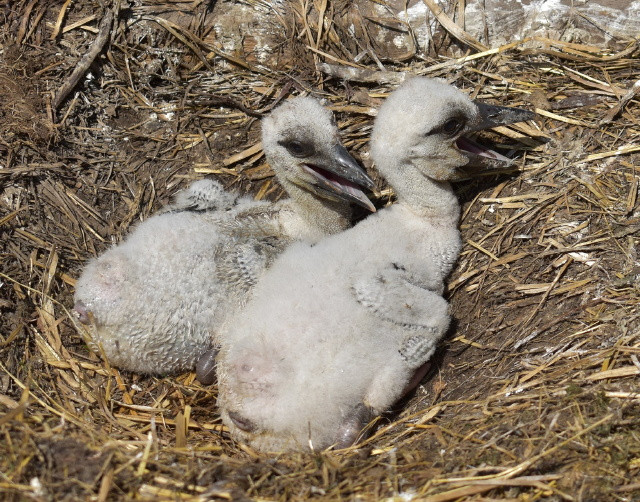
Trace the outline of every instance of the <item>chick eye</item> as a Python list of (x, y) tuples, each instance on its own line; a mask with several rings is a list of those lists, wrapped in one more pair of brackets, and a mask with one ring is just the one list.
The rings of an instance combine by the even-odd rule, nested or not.
[(286, 149), (292, 155), (299, 158), (310, 157), (313, 153), (313, 147), (311, 144), (295, 140), (289, 141), (282, 141), (278, 143)]
[(429, 131), (425, 135), (425, 137), (438, 134), (443, 134), (447, 136), (452, 137), (459, 133), (463, 129), (467, 122), (462, 118), (455, 117), (448, 120), (442, 124)]
[(449, 136), (453, 136), (459, 132), (464, 126), (464, 122), (459, 119), (455, 118), (447, 121), (441, 127), (441, 131), (445, 134)]

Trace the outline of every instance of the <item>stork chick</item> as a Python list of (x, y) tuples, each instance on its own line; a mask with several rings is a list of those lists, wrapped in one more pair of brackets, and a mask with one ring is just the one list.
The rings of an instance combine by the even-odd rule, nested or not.
[(351, 445), (370, 418), (387, 410), (406, 390), (415, 372), (428, 361), (449, 325), (448, 304), (442, 296), (444, 281), (458, 257), (461, 244), (458, 228), (459, 204), (449, 182), (463, 177), (462, 169), (474, 158), (483, 157), (494, 162), (502, 156), (467, 142), (461, 135), (473, 130), (531, 118), (531, 112), (477, 104), (460, 91), (440, 80), (415, 77), (393, 92), (380, 108), (371, 137), (371, 155), (378, 169), (397, 193), (397, 203), (362, 221), (353, 228), (311, 245), (297, 242), (280, 255), (254, 288), (251, 298), (236, 316), (229, 317), (222, 335), (223, 346), (218, 363), (219, 404), (222, 418), (233, 437), (263, 451), (296, 450)]
[(313, 98), (297, 97), (281, 105), (263, 120), (263, 150), (277, 177), (291, 197), (275, 203), (259, 202), (226, 193), (216, 181), (200, 180), (177, 197), (173, 206), (141, 223), (121, 244), (110, 249), (87, 265), (76, 285), (74, 308), (80, 321), (87, 326), (92, 349), (105, 355), (112, 365), (135, 372), (161, 374), (192, 369), (202, 355), (206, 354), (199, 376), (204, 380), (210, 380), (209, 349), (216, 346), (218, 329), (226, 315), (239, 304), (277, 254), (293, 241), (312, 242), (350, 226), (350, 201), (376, 210), (358, 186), (373, 188), (373, 182), (342, 146), (332, 114)]

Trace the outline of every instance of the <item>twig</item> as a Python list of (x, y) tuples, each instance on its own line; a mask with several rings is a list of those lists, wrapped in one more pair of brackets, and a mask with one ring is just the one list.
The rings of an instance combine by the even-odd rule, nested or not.
[(377, 71), (366, 68), (360, 68), (324, 63), (317, 63), (318, 70), (328, 75), (347, 81), (368, 82), (372, 82), (380, 84), (398, 84), (405, 80), (407, 73), (405, 72), (381, 71)]
[(630, 100), (636, 97), (640, 92), (640, 79), (634, 83), (634, 84), (625, 95), (621, 98), (619, 103), (608, 111), (600, 122), (600, 125), (604, 125), (609, 123), (613, 121), (621, 112)]
[(81, 58), (68, 80), (63, 85), (59, 90), (52, 102), (52, 109), (57, 110), (62, 102), (66, 99), (69, 94), (75, 87), (98, 55), (102, 50), (108, 41), (112, 26), (114, 17), (113, 10), (108, 10), (100, 23), (99, 32), (96, 38), (90, 47), (88, 52)]
[(479, 51), (486, 51), (488, 48), (475, 39), (454, 22), (434, 0), (422, 0), (431, 11), (445, 29), (453, 36), (461, 42)]

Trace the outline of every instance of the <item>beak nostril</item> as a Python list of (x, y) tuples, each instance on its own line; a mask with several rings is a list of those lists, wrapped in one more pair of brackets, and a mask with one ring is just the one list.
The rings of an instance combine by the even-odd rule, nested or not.
[(232, 422), (240, 429), (246, 432), (253, 432), (256, 427), (251, 421), (243, 417), (237, 412), (227, 412)]

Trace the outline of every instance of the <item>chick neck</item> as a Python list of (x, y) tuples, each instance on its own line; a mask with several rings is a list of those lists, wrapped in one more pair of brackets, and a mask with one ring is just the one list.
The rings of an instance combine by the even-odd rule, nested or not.
[(321, 236), (334, 234), (351, 226), (351, 208), (348, 202), (330, 200), (319, 196), (287, 180), (281, 180), (280, 181), (290, 198), (285, 202), (304, 224), (309, 234)]
[(444, 224), (452, 224), (457, 225), (460, 215), (460, 205), (450, 183), (446, 181), (439, 181), (424, 177), (422, 182), (412, 183), (406, 186), (398, 187), (394, 187), (397, 197), (398, 202), (407, 207), (420, 216), (440, 222)]
[(460, 205), (449, 181), (439, 181), (427, 176), (423, 173), (428, 170), (424, 159), (420, 171), (408, 165), (401, 165), (396, 159), (390, 160), (388, 156), (386, 159), (380, 159), (376, 162), (379, 172), (383, 174), (394, 190), (397, 197), (397, 202), (419, 216), (440, 224), (457, 226), (460, 215)]

